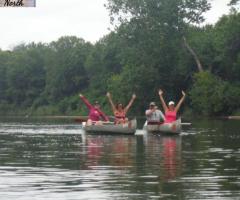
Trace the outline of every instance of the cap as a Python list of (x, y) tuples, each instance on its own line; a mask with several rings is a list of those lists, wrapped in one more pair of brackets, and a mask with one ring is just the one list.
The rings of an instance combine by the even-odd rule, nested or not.
[(97, 101), (94, 102), (95, 105), (99, 105), (99, 102)]
[(170, 105), (174, 105), (176, 104), (172, 101), (171, 100), (168, 104), (170, 107)]
[(153, 106), (157, 105), (154, 103), (156, 102), (152, 102), (148, 105)]

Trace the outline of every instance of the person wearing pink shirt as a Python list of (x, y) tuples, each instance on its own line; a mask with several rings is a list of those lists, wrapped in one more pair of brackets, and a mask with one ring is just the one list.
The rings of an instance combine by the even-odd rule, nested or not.
[(87, 123), (87, 125), (98, 124), (102, 124), (102, 121), (109, 121), (109, 118), (100, 110), (100, 106), (98, 102), (96, 100), (94, 104), (95, 105), (91, 105), (89, 101), (81, 94), (79, 95), (80, 97), (87, 107), (89, 111)]
[(164, 123), (169, 123), (173, 122), (177, 120), (177, 114), (184, 100), (186, 95), (184, 91), (182, 91), (182, 95), (183, 95), (179, 102), (178, 103), (176, 107), (175, 108), (175, 103), (172, 101), (169, 102), (167, 106), (163, 98), (163, 92), (160, 88), (159, 92), (160, 100), (162, 104), (165, 114), (165, 119)]

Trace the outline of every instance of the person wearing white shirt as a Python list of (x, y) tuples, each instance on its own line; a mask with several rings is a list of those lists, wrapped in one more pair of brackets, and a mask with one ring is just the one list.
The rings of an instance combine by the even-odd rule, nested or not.
[(150, 109), (146, 110), (145, 114), (148, 122), (163, 122), (165, 119), (165, 117), (161, 111), (162, 110), (159, 110), (155, 103), (156, 102), (152, 102), (149, 104), (149, 108)]

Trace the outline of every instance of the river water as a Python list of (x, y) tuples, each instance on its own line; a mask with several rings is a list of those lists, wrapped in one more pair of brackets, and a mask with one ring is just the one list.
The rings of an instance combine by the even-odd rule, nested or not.
[(240, 199), (240, 121), (203, 120), (193, 121), (192, 127), (184, 127), (180, 136), (168, 136), (150, 135), (139, 129), (134, 136), (88, 135), (83, 132), (80, 125), (72, 123), (22, 120), (1, 120), (0, 125), (0, 200), (7, 200), (99, 200), (126, 200), (167, 199), (171, 200), (180, 199), (222, 199), (226, 200)]

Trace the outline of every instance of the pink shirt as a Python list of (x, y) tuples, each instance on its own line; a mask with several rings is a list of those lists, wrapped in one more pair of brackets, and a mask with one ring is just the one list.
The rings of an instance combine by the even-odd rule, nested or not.
[(170, 123), (174, 121), (176, 121), (177, 117), (177, 115), (176, 111), (169, 111), (169, 110), (165, 112), (165, 119), (164, 123)]
[(99, 121), (101, 117), (102, 118), (103, 118), (104, 121), (109, 121), (108, 117), (99, 109), (96, 108), (90, 104), (88, 100), (84, 97), (81, 97), (81, 98), (85, 104), (88, 108), (89, 109), (89, 113), (88, 118), (92, 120), (93, 121)]

